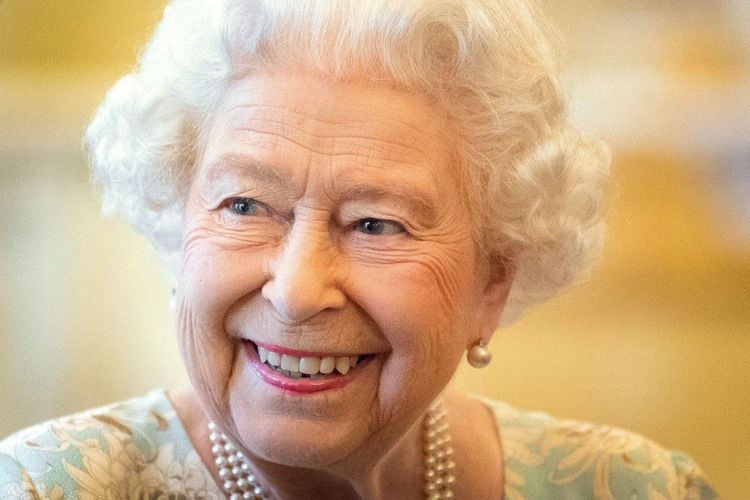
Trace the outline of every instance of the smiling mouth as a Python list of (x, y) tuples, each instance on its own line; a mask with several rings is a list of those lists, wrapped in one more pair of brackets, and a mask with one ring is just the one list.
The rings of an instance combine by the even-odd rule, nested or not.
[(245, 341), (256, 353), (260, 362), (270, 369), (290, 379), (307, 379), (316, 380), (342, 376), (347, 374), (359, 365), (371, 359), (373, 354), (338, 356), (316, 356), (309, 354), (298, 355), (285, 352), (280, 352), (269, 345), (263, 345), (250, 341)]

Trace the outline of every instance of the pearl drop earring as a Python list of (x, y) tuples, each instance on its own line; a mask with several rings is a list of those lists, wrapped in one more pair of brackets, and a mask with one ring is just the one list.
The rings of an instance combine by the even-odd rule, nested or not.
[(472, 367), (479, 368), (484, 368), (492, 361), (492, 354), (485, 346), (485, 342), (482, 340), (470, 348), (467, 353), (467, 360)]

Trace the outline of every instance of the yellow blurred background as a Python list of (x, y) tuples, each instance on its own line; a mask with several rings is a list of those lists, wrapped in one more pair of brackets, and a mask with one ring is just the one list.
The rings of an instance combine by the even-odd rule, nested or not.
[[(497, 332), (492, 345), (496, 360), (484, 371), (461, 368), (455, 384), (526, 409), (539, 409), (559, 416), (614, 424), (643, 433), (665, 446), (685, 450), (699, 462), (724, 498), (747, 498), (750, 473), (750, 39), (750, 3), (745, 0), (685, 1), (548, 0), (545, 4), (564, 37), (565, 79), (578, 123), (609, 141), (614, 154), (610, 231), (603, 262), (588, 283), (532, 311), (514, 326)], [(91, 188), (79, 142), (87, 121), (108, 88), (134, 65), (139, 51), (158, 21), (165, 1), (0, 0), (0, 415), (0, 437), (34, 422), (145, 392), (154, 387), (176, 388), (187, 380), (178, 355), (169, 308), (167, 285), (151, 248), (119, 221), (100, 219), (98, 198)]]

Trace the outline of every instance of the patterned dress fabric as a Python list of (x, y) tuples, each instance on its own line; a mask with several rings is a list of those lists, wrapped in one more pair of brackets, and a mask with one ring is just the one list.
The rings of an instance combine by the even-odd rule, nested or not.
[[(224, 495), (200, 460), (164, 391), (158, 390), (145, 396), (43, 423), (18, 432), (0, 442), (0, 499), (223, 499)], [(501, 432), (506, 461), (504, 498), (511, 500), (548, 498), (561, 499), (709, 499), (717, 497), (699, 467), (685, 454), (664, 449), (645, 438), (619, 429), (556, 419), (541, 413), (521, 412), (503, 403), (483, 400), (494, 413)]]

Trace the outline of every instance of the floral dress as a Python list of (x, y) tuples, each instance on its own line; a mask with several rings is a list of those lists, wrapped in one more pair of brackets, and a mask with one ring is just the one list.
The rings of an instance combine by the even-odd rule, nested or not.
[[(225, 497), (199, 458), (164, 391), (158, 390), (145, 396), (43, 423), (21, 431), (0, 442), (0, 499), (221, 499)], [(503, 403), (484, 401), (495, 414), (502, 437), (506, 463), (504, 497), (510, 500), (546, 498), (563, 499), (595, 498), (660, 499), (708, 499), (716, 497), (698, 466), (682, 453), (665, 450), (641, 436), (618, 429), (570, 421), (561, 421), (541, 413), (521, 412)]]
[(719, 497), (708, 484), (700, 467), (685, 454), (677, 451), (666, 450), (643, 436), (617, 428), (568, 420), (560, 420), (539, 412), (522, 412), (502, 403), (484, 400), (486, 404), (492, 409), (501, 432), (505, 463), (505, 498), (509, 500), (554, 498), (559, 499), (713, 499)]

